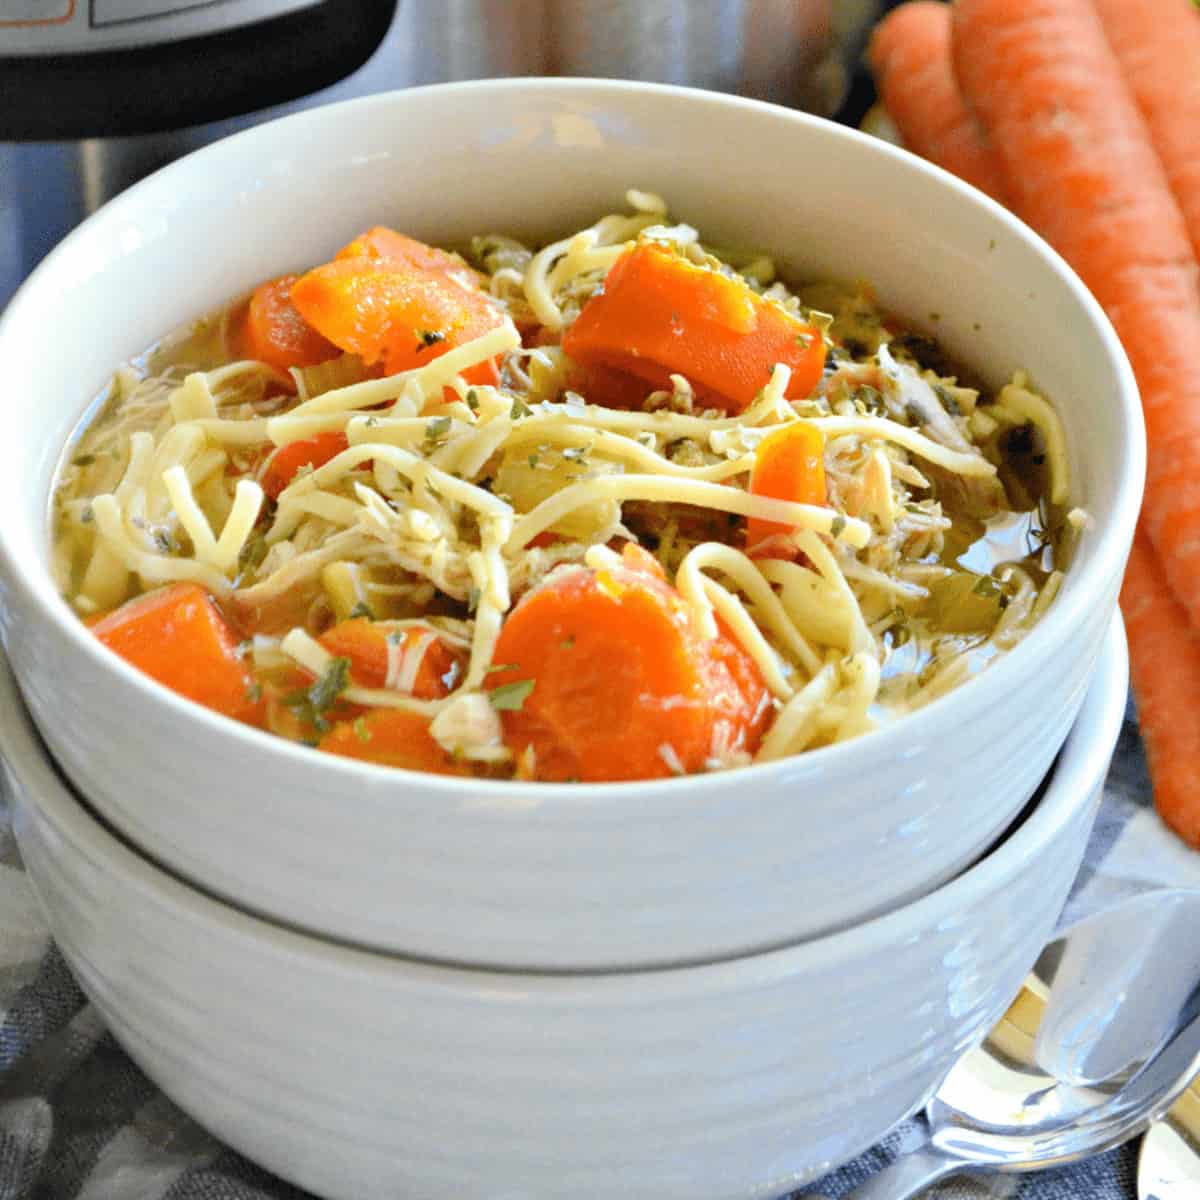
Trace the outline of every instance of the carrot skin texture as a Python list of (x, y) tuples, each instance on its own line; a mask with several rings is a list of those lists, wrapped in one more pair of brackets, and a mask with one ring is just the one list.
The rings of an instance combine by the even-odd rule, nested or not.
[[(389, 660), (388, 630), (367, 618), (352, 618), (337, 623), (319, 637), (318, 641), (332, 656), (349, 658), (351, 682), (355, 686), (375, 689), (385, 687), (387, 683)], [(436, 699), (444, 697), (455, 686), (463, 668), (462, 656), (453, 651), (440, 639), (436, 638), (426, 646), (410, 694), (419, 699)], [(402, 654), (413, 651), (425, 633), (434, 631), (411, 627), (400, 632), (397, 653)]]
[(449, 775), (471, 774), (469, 768), (454, 761), (431, 735), (428, 718), (392, 709), (376, 709), (353, 720), (339, 722), (321, 738), (317, 748), (324, 752), (386, 766)]
[(1195, 257), (1200, 261), (1200, 14), (1191, 0), (1093, 0), (1127, 83), (1145, 120), (1152, 140), (1186, 224)]
[(745, 409), (768, 382), (775, 363), (787, 365), (792, 372), (786, 395), (796, 399), (808, 396), (820, 377), (824, 362), (824, 344), (819, 332), (772, 302), (756, 295), (744, 282), (694, 264), (666, 248), (647, 241), (631, 248), (610, 267), (602, 290), (590, 298), (562, 338), (564, 353), (587, 368), (607, 368), (643, 379), (655, 388), (670, 388), (671, 373), (685, 375), (705, 402), (735, 412)]
[(1200, 850), (1200, 721), (1196, 717), (1196, 698), (1200, 693), (1200, 636), (1189, 622), (1187, 613), (1171, 593), (1159, 561), (1146, 535), (1138, 530), (1121, 590), (1121, 605), (1130, 646), (1132, 683), (1137, 703), (1139, 723), (1154, 786), (1155, 805), (1164, 822), (1191, 846)]
[(951, 172), (996, 199), (1003, 199), (1003, 179), (980, 125), (963, 100), (955, 77), (951, 56), (951, 6), (938, 0), (912, 0), (892, 10), (874, 29), (867, 54), (885, 108), (899, 130), (907, 148)]
[(1200, 406), (1195, 403), (1193, 376), (1200, 353), (1200, 299), (1196, 266), (1183, 222), (1141, 116), (1127, 88), (1091, 0), (958, 0), (954, 9), (954, 61), (963, 94), (984, 125), (1005, 176), (1007, 194), (1015, 212), (1043, 235), (1072, 265), (1108, 313), (1131, 361), (1141, 392), (1149, 452), (1143, 520), (1175, 594), (1188, 610), (1194, 625), (1200, 622)]
[[(381, 362), (388, 375), (423, 366), (453, 348), (480, 337), (504, 322), (503, 314), (480, 290), (466, 288), (442, 272), (425, 271), (397, 259), (362, 256), (338, 259), (309, 271), (292, 286), (291, 298), (304, 318), (340, 349), (359, 355), (368, 366)], [(491, 359), (462, 373), (467, 382), (480, 385), (497, 383), (500, 375)]]
[(262, 704), (255, 696), (253, 676), (238, 653), (239, 639), (221, 614), (213, 597), (197, 584), (179, 583), (139, 596), (90, 624), (91, 631), (102, 643), (150, 677), (188, 699), (237, 720), (257, 724), (262, 722)]
[(282, 445), (268, 460), (259, 479), (263, 490), (271, 499), (276, 499), (290, 484), (299, 470), (306, 466), (318, 469), (348, 447), (348, 441), (344, 433), (330, 432)]
[[(827, 499), (824, 465), (824, 436), (817, 427), (805, 421), (797, 421), (783, 426), (762, 439), (755, 450), (755, 461), (750, 480), (750, 492), (755, 495), (815, 505), (824, 505)], [(790, 526), (751, 517), (747, 522), (746, 543), (749, 552), (770, 537), (792, 533)]]
[(506, 742), (519, 758), (531, 747), (535, 755), (535, 779), (601, 781), (662, 778), (673, 774), (675, 765), (687, 772), (700, 771), (715, 749), (756, 749), (769, 711), (768, 697), (756, 666), (724, 628), (712, 642), (703, 641), (682, 598), (636, 555), (625, 555), (621, 568), (569, 571), (527, 594), (507, 618), (495, 650), (497, 668), (488, 679), (489, 689), (532, 679), (534, 685), (518, 710), (501, 712)]
[(338, 355), (338, 349), (306, 322), (291, 300), (290, 290), (297, 277), (290, 274), (262, 284), (254, 291), (240, 320), (240, 327), (234, 338), (238, 354), (269, 364), (282, 372), (294, 367), (314, 366)]

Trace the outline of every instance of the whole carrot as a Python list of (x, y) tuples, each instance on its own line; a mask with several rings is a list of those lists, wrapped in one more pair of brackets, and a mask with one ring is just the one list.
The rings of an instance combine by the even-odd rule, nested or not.
[(963, 102), (954, 74), (950, 56), (951, 6), (938, 0), (913, 0), (896, 8), (875, 27), (867, 53), (880, 95), (906, 146), (995, 198), (1002, 198), (1003, 185), (1000, 173), (976, 119)]
[(1134, 543), (1121, 592), (1121, 602), (1131, 654), (1132, 680), (1138, 707), (1139, 722), (1153, 781), (1156, 806), (1164, 821), (1192, 846), (1200, 849), (1200, 723), (1195, 714), (1196, 697), (1200, 694), (1200, 637), (1189, 623), (1184, 608), (1173, 598), (1149, 540), (1140, 531)]
[(1136, 101), (1146, 121), (1154, 145), (1185, 220), (1195, 256), (1200, 260), (1200, 15), (1190, 0), (1094, 0), (1110, 43)]
[(1194, 366), (1200, 359), (1200, 290), (1185, 227), (1142, 119), (1125, 84), (1091, 0), (959, 0), (954, 9), (953, 61), (965, 100), (980, 117), (1002, 168), (1010, 206), (1063, 254), (1105, 308), (1123, 343), (1139, 383), (1147, 428), (1149, 460), (1143, 520), (1176, 595), (1200, 627), (1200, 407), (1195, 400)]

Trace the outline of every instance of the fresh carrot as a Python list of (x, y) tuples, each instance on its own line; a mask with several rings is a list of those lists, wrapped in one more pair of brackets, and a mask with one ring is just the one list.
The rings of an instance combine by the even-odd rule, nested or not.
[(824, 360), (824, 344), (820, 332), (779, 305), (756, 294), (745, 282), (695, 264), (661, 244), (643, 241), (622, 255), (610, 268), (601, 291), (590, 298), (563, 336), (562, 345), (568, 356), (585, 366), (614, 369), (645, 381), (655, 388), (670, 388), (670, 374), (686, 376), (704, 402), (735, 412), (745, 409), (766, 384), (776, 363), (792, 368), (787, 394), (791, 399), (807, 397), (821, 376)]
[[(453, 348), (480, 337), (503, 322), (503, 314), (482, 291), (465, 287), (443, 272), (423, 270), (397, 259), (360, 256), (353, 258), (341, 258), (311, 270), (293, 285), (290, 296), (304, 318), (340, 349), (359, 355), (368, 366), (381, 361), (388, 375), (422, 366)], [(495, 363), (491, 359), (462, 373), (470, 384), (495, 384), (499, 378)]]
[(259, 480), (263, 490), (271, 499), (277, 499), (281, 492), (291, 483), (298, 471), (307, 466), (315, 469), (325, 464), (348, 447), (347, 437), (341, 432), (328, 432), (285, 444), (277, 449), (266, 462)]
[(1131, 654), (1131, 671), (1140, 728), (1153, 781), (1155, 804), (1163, 820), (1188, 844), (1200, 849), (1200, 721), (1196, 717), (1196, 705), (1200, 690), (1200, 634), (1190, 625), (1186, 611), (1172, 595), (1156, 555), (1145, 534), (1139, 531), (1133, 546), (1121, 593), (1121, 603)]
[(236, 719), (258, 724), (261, 720), (261, 701), (252, 675), (238, 651), (239, 639), (226, 621), (212, 596), (197, 584), (179, 583), (139, 596), (91, 624), (91, 631), (99, 640), (142, 672), (188, 699)]
[(417, 771), (456, 775), (470, 774), (469, 767), (455, 762), (429, 733), (429, 720), (416, 714), (390, 709), (377, 709), (351, 720), (339, 722), (321, 738), (317, 748), (328, 753), (392, 767), (399, 767)]
[(1106, 34), (1129, 87), (1147, 123), (1150, 135), (1186, 224), (1196, 258), (1200, 261), (1200, 14), (1189, 0), (1093, 0), (1102, 20)]
[(243, 314), (239, 318), (234, 333), (236, 352), (242, 356), (266, 363), (282, 371), (295, 367), (312, 366), (337, 356), (338, 349), (306, 322), (290, 299), (290, 290), (297, 277), (292, 274), (263, 283), (253, 292)]
[(955, 5), (954, 48), (956, 71), (966, 99), (982, 120), (1004, 172), (1007, 193), (1016, 212), (1058, 248), (1106, 309), (1128, 354), (1139, 384), (1148, 434), (1149, 458), (1143, 519), (1175, 594), (1200, 626), (1200, 405), (1195, 404), (1193, 376), (1200, 357), (1200, 291), (1186, 230), (1141, 117), (1124, 82), (1091, 0), (961, 0)]
[(908, 149), (932, 161), (998, 200), (1003, 194), (1000, 174), (977, 120), (966, 107), (955, 79), (951, 59), (951, 6), (938, 0), (912, 0), (892, 10), (874, 29), (867, 52), (880, 97)]
[(377, 226), (359, 236), (337, 253), (336, 259), (361, 257), (391, 259), (407, 263), (417, 269), (428, 273), (448, 275), (470, 288), (479, 287), (481, 276), (457, 256), (382, 226)]
[(768, 710), (768, 698), (756, 665), (724, 629), (710, 642), (700, 636), (688, 605), (632, 547), (620, 565), (595, 571), (581, 567), (565, 571), (525, 595), (506, 620), (495, 650), (496, 667), (487, 681), (493, 703), (501, 711), (505, 740), (521, 761), (532, 749), (534, 778), (554, 781), (647, 779), (700, 770), (713, 754), (756, 748)]
[[(806, 421), (796, 421), (784, 425), (762, 439), (755, 450), (755, 460), (750, 480), (750, 490), (753, 495), (823, 506), (827, 499), (824, 465), (824, 437), (820, 429)], [(787, 536), (791, 531), (790, 526), (751, 517), (747, 522), (746, 545), (751, 554), (768, 539)], [(777, 557), (781, 551), (773, 550), (766, 556)], [(792, 557), (784, 550), (784, 556)]]
[(335, 624), (317, 639), (332, 656), (349, 658), (351, 682), (356, 686), (367, 688), (396, 687), (396, 681), (388, 682), (392, 668), (402, 674), (409, 658), (419, 657), (413, 665), (411, 685), (407, 689), (413, 696), (422, 699), (442, 698), (452, 690), (462, 672), (464, 657), (453, 650), (428, 626), (412, 626), (392, 633), (388, 627), (364, 618), (352, 618)]

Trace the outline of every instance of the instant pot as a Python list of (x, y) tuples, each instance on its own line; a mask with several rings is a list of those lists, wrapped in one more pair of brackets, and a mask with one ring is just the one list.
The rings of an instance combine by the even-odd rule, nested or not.
[(28, 0), (0, 0), (0, 306), (39, 259), (85, 215), (149, 171), (220, 136), (295, 108), (377, 91), (452, 80), (521, 75), (572, 75), (640, 79), (728, 91), (831, 115), (843, 100), (878, 0)]

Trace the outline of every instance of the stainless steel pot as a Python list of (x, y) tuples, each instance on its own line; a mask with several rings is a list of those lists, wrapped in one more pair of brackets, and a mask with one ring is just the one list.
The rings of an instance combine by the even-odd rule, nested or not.
[(0, 186), (0, 304), (44, 252), (87, 213), (148, 172), (178, 156), (237, 129), (307, 105), (400, 87), (463, 79), (529, 75), (601, 76), (664, 82), (723, 90), (830, 115), (844, 96), (848, 70), (861, 52), (862, 39), (881, 0), (402, 0), (391, 30), (374, 58), (347, 80), (304, 100), (234, 120), (148, 137), (108, 139), (40, 147), (0, 147), (0, 180), (16, 181), (16, 189)]

